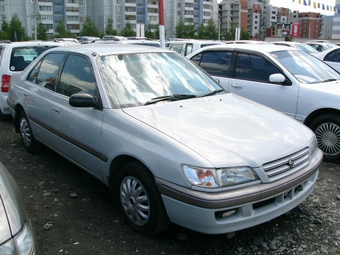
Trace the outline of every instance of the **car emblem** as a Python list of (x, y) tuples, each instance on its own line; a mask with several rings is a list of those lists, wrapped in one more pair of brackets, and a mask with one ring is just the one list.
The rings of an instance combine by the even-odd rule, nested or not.
[(288, 161), (288, 166), (289, 164), (290, 168), (293, 168), (295, 163), (293, 159), (291, 157)]

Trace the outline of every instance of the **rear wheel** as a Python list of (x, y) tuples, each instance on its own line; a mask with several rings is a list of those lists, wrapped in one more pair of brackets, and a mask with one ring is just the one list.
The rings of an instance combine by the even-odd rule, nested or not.
[(324, 155), (324, 161), (331, 162), (336, 162), (340, 160), (340, 116), (336, 114), (326, 114), (317, 118), (311, 123), (310, 128), (312, 129), (316, 136), (319, 148), (323, 151)]
[(145, 166), (138, 162), (130, 162), (121, 168), (118, 174), (116, 187), (117, 197), (119, 198), (124, 217), (127, 223), (135, 230), (144, 234), (152, 235), (158, 233), (167, 229), (170, 224), (161, 196), (155, 183), (153, 175), (150, 172)]
[(39, 145), (37, 141), (36, 141), (32, 131), (27, 117), (24, 111), (23, 110), (20, 114), (19, 119), (19, 124), (21, 140), (24, 147), (27, 152), (33, 153), (37, 151), (39, 147)]

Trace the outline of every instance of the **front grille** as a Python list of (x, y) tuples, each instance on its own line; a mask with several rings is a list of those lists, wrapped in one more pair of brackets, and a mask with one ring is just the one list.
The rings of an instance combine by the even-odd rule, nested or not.
[(263, 165), (263, 169), (267, 175), (271, 182), (272, 181), (282, 178), (294, 172), (298, 171), (303, 168), (309, 164), (309, 151), (308, 147), (307, 147), (295, 153), (271, 162), (267, 163)]

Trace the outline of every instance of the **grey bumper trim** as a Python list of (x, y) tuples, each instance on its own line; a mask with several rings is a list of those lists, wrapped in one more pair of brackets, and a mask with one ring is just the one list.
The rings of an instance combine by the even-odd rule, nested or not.
[(218, 209), (236, 206), (247, 203), (259, 201), (268, 198), (270, 198), (295, 187), (303, 183), (318, 171), (323, 158), (323, 154), (319, 149), (317, 153), (312, 159), (308, 167), (291, 175), (271, 183), (263, 183), (248, 187), (234, 190), (212, 193), (214, 192), (204, 192), (190, 189), (171, 183), (159, 178), (154, 178), (161, 194), (185, 203), (203, 208), (212, 209)]

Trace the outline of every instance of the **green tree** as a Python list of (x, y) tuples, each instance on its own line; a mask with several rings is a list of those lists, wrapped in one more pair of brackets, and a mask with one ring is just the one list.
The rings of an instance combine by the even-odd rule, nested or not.
[(55, 27), (56, 34), (56, 38), (67, 38), (69, 35), (69, 31), (67, 31), (65, 24), (63, 20), (64, 19), (60, 19), (57, 24), (56, 29)]
[(195, 38), (196, 32), (195, 28), (195, 24), (192, 22), (189, 23), (191, 24), (185, 24), (183, 20), (184, 19), (180, 19), (180, 20), (177, 24), (175, 28), (175, 30), (174, 34), (175, 34), (177, 38)]
[(89, 36), (102, 37), (102, 33), (99, 31), (94, 22), (90, 17), (86, 17), (85, 20), (85, 21), (79, 34), (82, 36)]
[[(221, 32), (221, 38), (224, 40), (235, 40), (235, 35), (236, 29), (237, 28), (233, 27), (228, 29), (223, 29)], [(240, 36), (240, 40), (250, 40), (250, 36), (248, 32), (243, 28), (241, 28)]]
[(4, 20), (2, 24), (1, 30), (0, 33), (0, 40), (8, 40), (9, 38), (9, 24)]
[(125, 37), (132, 36), (136, 36), (136, 32), (134, 31), (130, 22), (128, 20), (125, 24), (125, 27), (120, 31), (120, 35), (123, 36), (127, 36)]
[(46, 28), (40, 21), (37, 27), (37, 39), (40, 40), (47, 40), (48, 38), (47, 34), (48, 30), (48, 28)]
[(148, 38), (155, 39), (159, 39), (159, 25), (148, 24), (147, 27), (147, 29), (145, 31), (145, 36)]
[(12, 18), (9, 24), (8, 37), (9, 40), (14, 41), (21, 41), (28, 40), (25, 30), (17, 14), (15, 13)]
[(199, 39), (210, 39), (214, 40), (218, 39), (218, 29), (212, 19), (211, 18), (205, 26), (203, 22), (202, 22), (199, 27), (196, 34), (196, 38)]
[(113, 29), (113, 20), (110, 18), (109, 18), (106, 23), (105, 34), (108, 35), (116, 35), (118, 34), (117, 30)]

